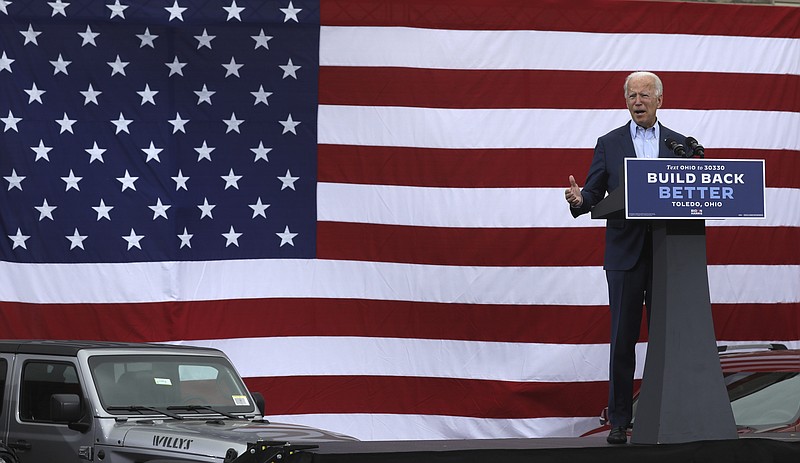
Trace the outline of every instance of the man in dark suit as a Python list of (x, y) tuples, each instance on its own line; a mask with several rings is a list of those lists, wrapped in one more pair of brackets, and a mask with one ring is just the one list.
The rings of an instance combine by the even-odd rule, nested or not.
[[(606, 227), (604, 267), (607, 278), (611, 319), (611, 341), (608, 416), (612, 428), (607, 440), (610, 444), (623, 444), (627, 442), (626, 429), (631, 425), (632, 413), (633, 378), (635, 367), (635, 347), (639, 337), (642, 318), (642, 303), (650, 308), (652, 281), (652, 241), (649, 220), (609, 220)], [(598, 139), (584, 188), (580, 189), (573, 176), (569, 177), (570, 187), (565, 190), (565, 196), (574, 217), (587, 213), (610, 192), (621, 186), (623, 171), (623, 158), (628, 157), (675, 157), (663, 141), (669, 137), (680, 143), (686, 141), (684, 136), (665, 127), (657, 121), (656, 113), (663, 103), (663, 85), (659, 77), (650, 72), (634, 72), (627, 77), (624, 87), (626, 101), (632, 120)]]

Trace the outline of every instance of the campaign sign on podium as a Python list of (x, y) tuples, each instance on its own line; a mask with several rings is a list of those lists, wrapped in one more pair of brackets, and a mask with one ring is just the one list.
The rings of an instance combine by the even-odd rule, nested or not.
[(765, 173), (763, 160), (660, 158), (653, 159), (625, 158), (625, 210), (627, 219), (690, 219), (694, 218), (711, 219), (765, 219)]

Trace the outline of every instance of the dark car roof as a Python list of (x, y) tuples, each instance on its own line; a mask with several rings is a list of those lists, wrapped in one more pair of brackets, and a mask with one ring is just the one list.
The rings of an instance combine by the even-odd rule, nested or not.
[(800, 372), (800, 350), (796, 349), (779, 350), (781, 349), (752, 352), (742, 352), (724, 353), (720, 355), (720, 361), (723, 372), (727, 373), (742, 372)]
[(218, 352), (217, 349), (200, 347), (147, 343), (138, 343), (84, 340), (0, 340), (0, 352), (5, 353), (16, 353), (73, 356), (77, 355), (79, 351), (90, 349), (162, 349), (166, 347), (170, 349), (203, 350)]

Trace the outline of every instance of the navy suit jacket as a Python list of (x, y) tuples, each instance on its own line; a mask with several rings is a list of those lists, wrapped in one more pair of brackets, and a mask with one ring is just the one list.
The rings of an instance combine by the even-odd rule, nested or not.
[[(620, 187), (625, 157), (636, 157), (634, 146), (630, 133), (629, 123), (612, 131), (598, 139), (593, 158), (582, 192), (583, 202), (581, 208), (570, 208), (572, 215), (576, 217), (588, 212), (610, 192)], [(644, 246), (646, 230), (649, 220), (608, 219), (606, 228), (604, 266), (605, 270), (630, 270), (638, 261)], [(685, 144), (686, 137), (662, 125), (660, 126), (659, 157), (675, 157), (673, 153), (666, 145), (663, 140), (668, 137)]]

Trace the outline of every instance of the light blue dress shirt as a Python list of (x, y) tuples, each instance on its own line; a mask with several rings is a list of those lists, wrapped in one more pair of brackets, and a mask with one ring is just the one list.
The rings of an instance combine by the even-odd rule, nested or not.
[(657, 123), (651, 128), (645, 129), (637, 125), (632, 121), (630, 125), (631, 134), (637, 158), (657, 158), (659, 154), (660, 125)]

